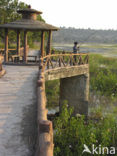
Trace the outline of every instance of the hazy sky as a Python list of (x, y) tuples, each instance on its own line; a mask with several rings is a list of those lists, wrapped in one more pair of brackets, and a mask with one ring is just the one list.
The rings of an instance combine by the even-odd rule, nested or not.
[(47, 23), (52, 24), (56, 26), (74, 27), (77, 28), (85, 28), (104, 29), (117, 29), (117, 0), (19, 0), (21, 1), (31, 5), (32, 7), (33, 8), (39, 10), (43, 12), (42, 16), (46, 21)]

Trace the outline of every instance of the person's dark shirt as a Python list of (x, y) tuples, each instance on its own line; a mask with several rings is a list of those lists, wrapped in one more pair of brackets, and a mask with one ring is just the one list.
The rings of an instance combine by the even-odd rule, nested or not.
[(76, 45), (74, 45), (73, 49), (73, 53), (75, 53), (75, 55), (78, 51), (78, 49)]

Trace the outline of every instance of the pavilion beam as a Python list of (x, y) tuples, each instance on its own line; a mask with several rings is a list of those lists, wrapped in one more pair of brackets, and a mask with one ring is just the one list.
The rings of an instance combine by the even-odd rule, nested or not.
[(5, 62), (8, 62), (8, 29), (5, 29)]
[(44, 31), (42, 31), (41, 36), (41, 56), (44, 57), (44, 38), (45, 34)]
[(50, 56), (51, 52), (51, 45), (52, 35), (52, 31), (50, 29), (48, 39), (48, 53)]
[(24, 63), (27, 63), (27, 31), (25, 29), (24, 34)]
[(17, 53), (20, 57), (20, 30), (17, 30)]

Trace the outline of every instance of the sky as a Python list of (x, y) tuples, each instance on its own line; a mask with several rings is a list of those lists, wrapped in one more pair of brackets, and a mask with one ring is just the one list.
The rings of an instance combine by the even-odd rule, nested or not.
[(65, 26), (66, 27), (85, 28), (98, 29), (113, 29), (117, 30), (117, 0), (19, 0), (21, 1), (31, 5), (33, 9), (35, 9), (43, 12), (42, 16), (45, 20), (46, 22), (55, 26), (61, 27)]

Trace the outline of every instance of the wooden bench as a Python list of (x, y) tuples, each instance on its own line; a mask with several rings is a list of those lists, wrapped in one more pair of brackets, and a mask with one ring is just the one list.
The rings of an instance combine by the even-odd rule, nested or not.
[(14, 62), (18, 62), (23, 60), (23, 57), (18, 55), (14, 55), (10, 57), (13, 63)]
[(37, 64), (37, 56), (29, 55), (26, 57), (33, 58), (34, 58), (34, 59)]

